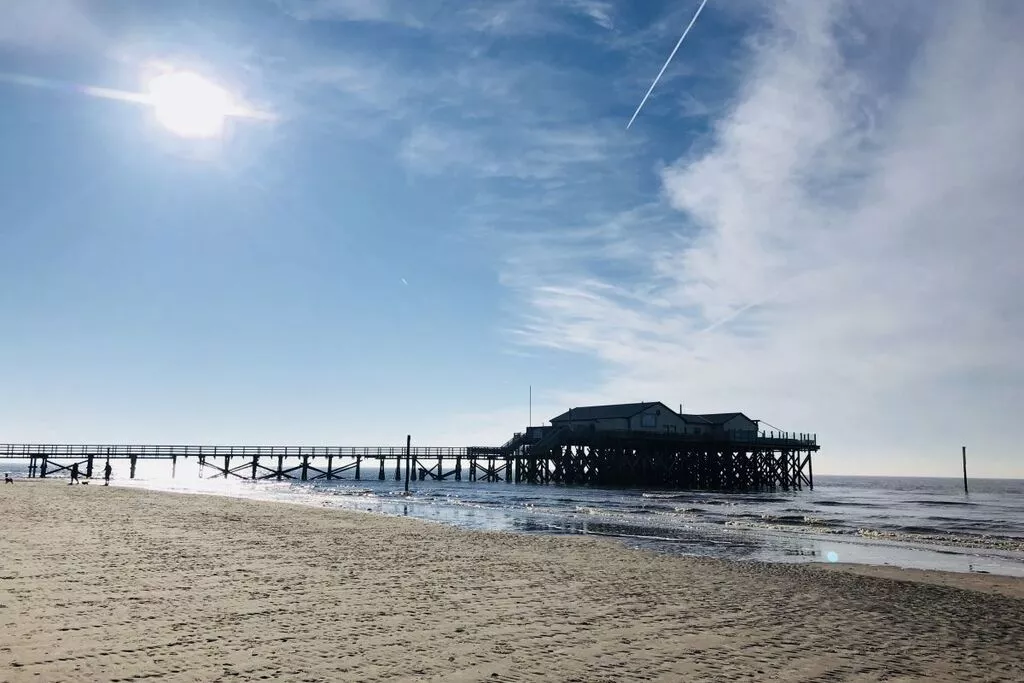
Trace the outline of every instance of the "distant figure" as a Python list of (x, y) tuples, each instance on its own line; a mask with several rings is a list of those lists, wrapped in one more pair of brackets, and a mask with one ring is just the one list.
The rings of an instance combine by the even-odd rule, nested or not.
[(80, 483), (79, 478), (79, 467), (78, 463), (73, 463), (71, 470), (71, 479), (70, 484)]
[(13, 484), (14, 482), (9, 473), (5, 473), (5, 484)]
[(109, 485), (109, 481), (112, 473), (112, 467), (108, 459), (104, 468), (104, 485), (107, 486)]

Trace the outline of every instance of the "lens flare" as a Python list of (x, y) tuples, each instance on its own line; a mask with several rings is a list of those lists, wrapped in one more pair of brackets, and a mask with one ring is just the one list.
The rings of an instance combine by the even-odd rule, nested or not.
[(174, 71), (156, 76), (148, 84), (149, 96), (157, 121), (172, 132), (182, 137), (199, 138), (217, 137), (223, 132), (225, 121), (234, 109), (227, 91), (193, 72)]

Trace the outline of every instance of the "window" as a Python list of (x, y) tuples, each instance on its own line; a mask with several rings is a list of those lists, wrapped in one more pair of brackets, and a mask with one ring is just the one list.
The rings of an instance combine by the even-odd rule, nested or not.
[(652, 414), (644, 414), (641, 418), (641, 426), (645, 428), (651, 428), (656, 427), (656, 415)]

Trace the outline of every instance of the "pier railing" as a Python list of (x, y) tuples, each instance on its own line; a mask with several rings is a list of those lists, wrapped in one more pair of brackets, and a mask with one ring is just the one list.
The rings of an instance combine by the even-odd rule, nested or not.
[[(317, 456), (384, 458), (405, 457), (407, 448), (403, 446), (214, 446), (207, 445), (63, 444), (0, 444), (0, 457), (83, 457), (87, 456), (121, 458), (134, 456), (140, 459), (164, 459), (169, 457), (276, 456), (292, 457)], [(410, 448), (410, 455), (421, 458), (453, 457), (465, 456), (472, 447), (443, 447), (421, 446)]]

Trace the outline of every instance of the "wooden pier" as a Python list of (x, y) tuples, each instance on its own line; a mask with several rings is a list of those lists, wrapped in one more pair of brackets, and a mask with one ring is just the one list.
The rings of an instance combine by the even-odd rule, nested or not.
[(815, 435), (775, 433), (739, 438), (629, 432), (589, 432), (566, 429), (548, 429), (541, 438), (532, 441), (520, 433), (499, 447), (308, 446), (93, 445), (49, 444), (0, 444), (0, 460), (28, 460), (30, 477), (64, 476), (77, 464), (82, 477), (95, 478), (110, 459), (129, 462), (129, 478), (135, 479), (138, 460), (169, 460), (173, 477), (179, 460), (195, 460), (204, 476), (256, 480), (294, 481), (390, 479), (401, 480), (406, 471), (413, 480), (443, 480), (733, 491), (813, 489), (812, 454), (819, 450)]

